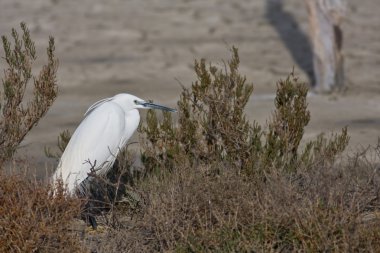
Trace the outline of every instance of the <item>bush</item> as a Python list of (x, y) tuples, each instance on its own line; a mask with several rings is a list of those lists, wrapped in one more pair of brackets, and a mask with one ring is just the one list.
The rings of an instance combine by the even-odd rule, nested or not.
[(194, 62), (198, 80), (188, 89), (184, 88), (178, 103), (179, 121), (174, 123), (170, 115), (164, 112), (162, 120), (152, 111), (148, 113), (146, 123), (140, 130), (143, 145), (142, 156), (148, 177), (139, 184), (140, 191), (145, 192), (146, 205), (138, 219), (139, 228), (129, 232), (135, 240), (128, 244), (129, 248), (136, 251), (142, 248), (149, 251), (204, 252), (261, 252), (274, 251), (289, 252), (298, 251), (321, 252), (332, 251), (337, 252), (380, 251), (379, 187), (380, 173), (369, 163), (364, 163), (364, 158), (359, 156), (347, 162), (338, 160), (349, 142), (347, 128), (329, 138), (322, 134), (312, 141), (305, 144), (303, 149), (300, 145), (306, 127), (310, 119), (306, 98), (308, 88), (292, 74), (285, 80), (278, 83), (274, 112), (266, 128), (247, 121), (244, 115), (244, 108), (253, 89), (238, 72), (238, 49), (232, 48), (232, 59), (221, 70), (203, 60)]
[(379, 189), (380, 175), (370, 167), (357, 166), (353, 167), (349, 164), (336, 166), (314, 167), (310, 170), (296, 173), (290, 178), (271, 170), (265, 181), (253, 181), (247, 176), (226, 171), (217, 177), (211, 176), (196, 168), (181, 169), (159, 180), (153, 176), (141, 186), (146, 192), (147, 205), (141, 220), (144, 224), (140, 236), (141, 244), (153, 251), (202, 252), (334, 252), (380, 251)]
[(81, 203), (79, 199), (69, 197), (61, 186), (56, 189), (56, 193), (53, 197), (53, 189), (50, 185), (45, 185), (22, 174), (7, 175), (0, 171), (0, 252), (83, 252), (83, 246), (82, 246), (77, 233), (73, 229), (73, 218), (79, 216)]
[[(26, 135), (38, 122), (43, 117), (54, 101), (57, 95), (57, 88), (56, 77), (58, 62), (54, 54), (55, 47), (53, 37), (49, 37), (49, 45), (47, 49), (48, 63), (43, 67), (38, 76), (32, 75), (32, 64), (37, 58), (34, 43), (31, 39), (29, 31), (24, 23), (20, 23), (23, 34), (21, 39), (15, 29), (12, 29), (12, 37), (14, 41), (14, 46), (12, 47), (10, 42), (6, 36), (2, 36), (2, 40), (5, 54), (4, 58), (8, 66), (4, 73), (5, 75), (2, 81), (3, 85), (3, 94), (0, 90), (0, 166), (12, 157), (16, 149)], [(26, 87), (32, 78), (34, 86), (32, 100), (28, 102), (24, 102), (24, 98)]]
[[(47, 111), (54, 101), (57, 95), (56, 77), (58, 62), (54, 55), (54, 39), (50, 37), (47, 50), (48, 58), (48, 63), (43, 67), (38, 76), (32, 75), (32, 65), (36, 58), (35, 47), (25, 23), (21, 23), (22, 35), (21, 40), (16, 30), (12, 28), (13, 47), (6, 36), (1, 36), (5, 53), (5, 61), (9, 67), (4, 71), (3, 90), (0, 95), (0, 189), (0, 252), (83, 252), (84, 250), (77, 234), (72, 228), (74, 218), (79, 216), (81, 207), (81, 200), (68, 196), (62, 186), (58, 184), (54, 194), (52, 186), (39, 182), (20, 173), (14, 173), (15, 169), (6, 174), (5, 169), (5, 162), (11, 160), (19, 144), (30, 130), (34, 127)], [(26, 87), (32, 79), (34, 85), (32, 101), (26, 102), (24, 98)]]
[(259, 142), (260, 131), (256, 126), (252, 127), (244, 117), (244, 108), (253, 90), (253, 86), (246, 83), (246, 79), (238, 73), (239, 60), (237, 51), (234, 47), (232, 60), (225, 64), (225, 71), (219, 70), (214, 66), (207, 67), (205, 60), (195, 61), (195, 71), (199, 79), (191, 85), (191, 90), (184, 88), (178, 105), (179, 111), (178, 127), (173, 125), (170, 113), (164, 113), (162, 123), (158, 121), (155, 111), (149, 111), (147, 115), (147, 124), (139, 130), (147, 139), (142, 141), (144, 143), (143, 160), (145, 167), (150, 171), (160, 168), (171, 169), (179, 164), (190, 163), (208, 164), (221, 161), (245, 168), (249, 166), (251, 156)]
[(248, 122), (244, 113), (245, 106), (253, 90), (253, 86), (246, 83), (246, 78), (238, 73), (239, 60), (237, 48), (232, 48), (232, 59), (225, 65), (224, 69), (219, 69), (211, 64), (207, 67), (205, 60), (195, 61), (195, 69), (198, 79), (189, 89), (184, 88), (178, 105), (179, 120), (177, 124), (173, 123), (169, 113), (163, 113), (163, 121), (159, 121), (154, 111), (148, 111), (146, 125), (140, 128), (143, 146), (142, 158), (147, 171), (166, 170), (170, 171), (177, 166), (185, 164), (194, 165), (205, 165), (217, 172), (221, 168), (229, 168), (256, 177), (261, 177), (270, 168), (288, 172), (293, 172), (299, 169), (308, 169), (323, 154), (323, 158), (330, 157), (329, 161), (333, 162), (334, 158), (345, 149), (348, 143), (347, 129), (343, 129), (341, 134), (327, 140), (322, 134), (314, 141), (307, 143), (305, 149), (300, 150), (300, 144), (306, 127), (310, 119), (310, 114), (306, 106), (307, 87), (292, 74), (285, 80), (278, 83), (273, 116), (268, 123), (268, 130), (254, 122)]

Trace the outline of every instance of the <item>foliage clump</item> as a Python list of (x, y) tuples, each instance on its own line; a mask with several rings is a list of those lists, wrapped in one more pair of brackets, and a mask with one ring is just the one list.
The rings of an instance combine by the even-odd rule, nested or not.
[(211, 64), (207, 65), (205, 60), (195, 61), (195, 70), (198, 80), (188, 89), (184, 87), (178, 105), (178, 123), (174, 124), (170, 113), (164, 113), (161, 122), (154, 111), (148, 111), (146, 125), (141, 127), (140, 131), (146, 138), (142, 155), (144, 164), (149, 172), (159, 169), (170, 170), (184, 163), (211, 166), (216, 170), (222, 167), (229, 168), (234, 168), (238, 171), (255, 176), (261, 176), (270, 168), (289, 172), (304, 168), (308, 168), (322, 152), (327, 152), (329, 156), (333, 158), (344, 150), (348, 143), (349, 138), (345, 129), (335, 138), (328, 140), (322, 135), (316, 140), (306, 144), (306, 148), (301, 150), (300, 145), (305, 129), (310, 119), (310, 113), (307, 108), (307, 86), (300, 82), (292, 73), (286, 80), (278, 82), (275, 103), (275, 110), (266, 127), (248, 121), (244, 113), (245, 107), (253, 91), (253, 85), (247, 83), (245, 77), (238, 73), (239, 59), (237, 48), (232, 48), (232, 59), (220, 69)]
[(380, 173), (368, 164), (363, 164), (364, 157), (356, 157), (355, 162), (336, 162), (348, 144), (349, 138), (345, 127), (341, 133), (327, 137), (323, 134), (306, 143), (302, 142), (305, 129), (310, 120), (310, 114), (307, 108), (307, 87), (292, 74), (285, 80), (278, 82), (275, 103), (275, 110), (265, 126), (249, 122), (244, 115), (245, 106), (253, 91), (252, 87), (238, 71), (239, 60), (237, 50), (233, 47), (231, 60), (220, 69), (203, 60), (194, 62), (197, 79), (190, 88), (184, 88), (178, 105), (178, 121), (174, 121), (170, 114), (164, 113), (161, 119), (151, 110), (147, 115), (147, 123), (139, 128), (143, 145), (142, 156), (148, 177), (138, 185), (145, 194), (146, 205), (140, 217), (137, 229), (129, 231), (130, 236), (137, 239), (127, 245), (131, 250), (193, 252), (353, 252), (364, 250), (380, 251), (380, 220), (378, 215), (380, 208)]
[(79, 216), (81, 207), (81, 200), (68, 196), (61, 184), (54, 189), (50, 186), (29, 178), (25, 175), (21, 174), (14, 174), (10, 175), (0, 172), (0, 252), (83, 252), (83, 247), (74, 229), (73, 222), (74, 218)]
[(45, 153), (46, 157), (51, 158), (55, 158), (53, 159), (59, 160), (63, 153), (71, 138), (71, 133), (67, 129), (62, 132), (61, 132), (57, 138), (57, 147), (59, 151), (53, 153), (49, 147), (45, 147)]
[(225, 171), (216, 177), (191, 167), (182, 168), (162, 179), (151, 177), (142, 186), (146, 191), (148, 204), (141, 219), (142, 227), (134, 236), (141, 240), (137, 247), (145, 247), (150, 251), (201, 252), (346, 252), (371, 251), (376, 252), (380, 250), (380, 217), (379, 213), (380, 203), (380, 173), (374, 173), (370, 166), (354, 166), (349, 163), (327, 166), (313, 165), (310, 170), (294, 172), (291, 177), (270, 169), (265, 181), (253, 180), (243, 174), (239, 175), (230, 171)]
[[(32, 73), (32, 64), (37, 58), (35, 47), (25, 23), (21, 23), (22, 34), (21, 38), (16, 30), (12, 28), (13, 47), (7, 36), (2, 36), (3, 47), (5, 54), (4, 58), (7, 64), (2, 81), (3, 89), (0, 93), (0, 220), (0, 252), (81, 252), (85, 250), (78, 238), (78, 234), (73, 229), (73, 220), (80, 215), (82, 201), (67, 194), (62, 184), (53, 186), (31, 178), (21, 173), (17, 173), (13, 170), (6, 172), (4, 164), (12, 158), (18, 146), (27, 134), (38, 122), (42, 118), (54, 101), (57, 95), (57, 88), (56, 77), (58, 62), (54, 54), (54, 39), (50, 37), (47, 50), (48, 62), (36, 77)], [(25, 101), (27, 87), (30, 82), (33, 82), (33, 94), (30, 101)]]
[(253, 150), (251, 144), (255, 145), (260, 133), (258, 127), (252, 127), (244, 115), (244, 109), (253, 90), (253, 84), (246, 84), (246, 78), (238, 73), (239, 60), (237, 51), (234, 47), (232, 60), (224, 64), (224, 71), (212, 65), (208, 66), (205, 60), (195, 61), (195, 70), (198, 80), (193, 83), (190, 89), (184, 88), (178, 105), (179, 109), (178, 116), (178, 127), (172, 123), (171, 114), (164, 113), (163, 121), (159, 123), (155, 111), (149, 111), (147, 117), (147, 124), (139, 130), (146, 135), (143, 159), (148, 170), (152, 170), (163, 165), (168, 168), (175, 166), (175, 163), (185, 162), (178, 159), (184, 159), (191, 164), (207, 164), (213, 161), (222, 161), (235, 164), (242, 168), (247, 166), (249, 157)]
[[(58, 61), (54, 54), (55, 46), (53, 37), (49, 37), (49, 45), (47, 49), (48, 62), (36, 77), (32, 73), (32, 65), (37, 57), (34, 43), (31, 38), (29, 31), (25, 23), (21, 23), (22, 34), (21, 39), (16, 29), (12, 29), (13, 47), (7, 36), (2, 36), (2, 41), (5, 54), (4, 58), (8, 66), (4, 73), (4, 77), (2, 81), (3, 87), (3, 92), (0, 92), (0, 165), (12, 157), (16, 149), (26, 135), (38, 122), (43, 117), (54, 101), (57, 95), (57, 87), (56, 76), (58, 65)], [(33, 96), (30, 102), (26, 102), (24, 97), (27, 86), (32, 80), (33, 84)]]

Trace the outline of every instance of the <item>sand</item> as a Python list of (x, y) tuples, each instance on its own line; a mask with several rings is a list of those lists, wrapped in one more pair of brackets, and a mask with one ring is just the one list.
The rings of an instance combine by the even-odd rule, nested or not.
[[(26, 22), (35, 41), (39, 58), (35, 67), (36, 73), (46, 61), (45, 51), (49, 34), (56, 38), (56, 54), (60, 61), (58, 76), (59, 96), (47, 114), (24, 140), (18, 152), (18, 157), (27, 157), (38, 166), (55, 167), (55, 161), (44, 156), (44, 146), (55, 146), (58, 134), (66, 129), (73, 131), (90, 105), (100, 99), (124, 92), (175, 107), (181, 91), (180, 83), (188, 87), (196, 79), (192, 67), (195, 59), (205, 58), (221, 65), (221, 59), (229, 59), (229, 48), (233, 45), (239, 48), (241, 63), (240, 70), (256, 88), (247, 108), (248, 118), (265, 124), (274, 108), (273, 100), (277, 80), (285, 78), (291, 72), (293, 67), (302, 80), (309, 82), (312, 71), (310, 46), (307, 33), (307, 12), (302, 0), (283, 0), (282, 9), (272, 5), (273, 1), (245, 0), (236, 1), (224, 0), (130, 0), (126, 1), (118, 0), (101, 1), (97, 0), (36, 0), (32, 1), (0, 0), (0, 35), (9, 35), (12, 27), (18, 28), (21, 21)], [(322, 132), (332, 133), (347, 125), (351, 136), (349, 152), (354, 152), (359, 148), (376, 144), (380, 131), (380, 24), (379, 5), (377, 0), (348, 0), (347, 18), (343, 24), (346, 84), (347, 90), (343, 94), (327, 95), (311, 95), (308, 100), (312, 119), (306, 130), (305, 139), (313, 138)], [(0, 69), (5, 69), (5, 64), (3, 59), (0, 64)]]

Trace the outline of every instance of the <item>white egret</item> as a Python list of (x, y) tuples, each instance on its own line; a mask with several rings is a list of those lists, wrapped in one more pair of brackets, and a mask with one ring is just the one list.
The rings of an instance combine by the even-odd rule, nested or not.
[(137, 109), (158, 109), (173, 112), (177, 111), (176, 110), (160, 105), (145, 101), (135, 96), (128, 94), (118, 94), (113, 97), (104, 99), (97, 102), (90, 107), (85, 114), (85, 117), (73, 134), (61, 158), (57, 168), (52, 178), (54, 183), (61, 178), (69, 192), (73, 194), (88, 176), (92, 169), (96, 170), (96, 174), (104, 174), (112, 167), (119, 152), (125, 145), (139, 125), (140, 117), (139, 113)]

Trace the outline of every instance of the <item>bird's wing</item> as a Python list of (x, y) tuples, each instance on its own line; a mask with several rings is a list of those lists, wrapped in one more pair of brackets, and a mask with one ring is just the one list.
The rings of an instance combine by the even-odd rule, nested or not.
[(107, 98), (100, 100), (91, 105), (86, 112), (85, 111), (84, 117), (87, 117), (90, 113), (103, 104), (107, 102), (112, 100), (114, 98)]
[(78, 184), (88, 177), (88, 174), (93, 166), (101, 171), (112, 166), (119, 151), (125, 130), (125, 115), (123, 110), (115, 103), (110, 102), (101, 106), (97, 105), (87, 116), (78, 127), (72, 136), (62, 156), (56, 172), (55, 179), (62, 177), (63, 181), (67, 184), (69, 191), (73, 191)]

